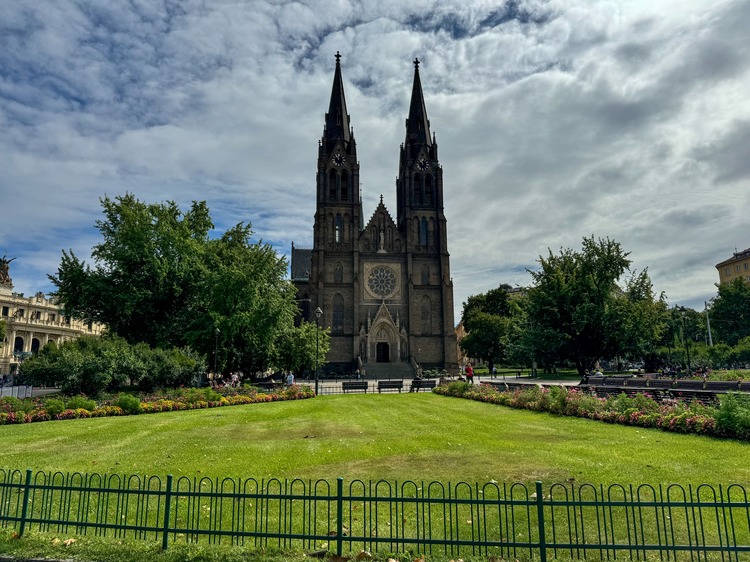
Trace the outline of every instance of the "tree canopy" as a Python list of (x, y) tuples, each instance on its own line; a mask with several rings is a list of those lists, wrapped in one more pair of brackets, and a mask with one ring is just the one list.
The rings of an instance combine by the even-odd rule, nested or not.
[(213, 239), (209, 235), (214, 226), (205, 202), (194, 202), (185, 213), (173, 202), (146, 204), (131, 194), (114, 198), (105, 197), (101, 201), (105, 218), (95, 223), (103, 239), (93, 249), (94, 267), (89, 266), (71, 252), (64, 252), (57, 274), (50, 276), (65, 315), (105, 323), (110, 331), (131, 344), (142, 342), (157, 348), (190, 347), (212, 358), (217, 350), (216, 363), (220, 370), (242, 370), (250, 374), (265, 369), (279, 356), (278, 344), (292, 327), (297, 309), (294, 287), (286, 278), (287, 266), (285, 258), (276, 254), (272, 247), (261, 242), (251, 242), (252, 230), (249, 224), (240, 223)]
[(715, 339), (731, 346), (737, 345), (740, 340), (750, 336), (750, 283), (746, 282), (741, 278), (736, 278), (730, 282), (718, 285), (718, 295), (712, 300), (710, 312), (710, 320)]
[(511, 321), (511, 305), (508, 291), (511, 287), (507, 285), (503, 285), (484, 294), (470, 296), (464, 304), (462, 316), (462, 322), (467, 333), (461, 340), (460, 345), (462, 349), (468, 356), (485, 360), (491, 370), (495, 363), (504, 361), (508, 350)]
[(528, 334), (525, 339), (532, 355), (544, 365), (565, 361), (574, 364), (580, 374), (593, 369), (598, 360), (624, 356), (643, 356), (663, 329), (665, 305), (662, 298), (655, 298), (647, 271), (632, 273), (623, 290), (617, 283), (629, 270), (631, 262), (619, 243), (609, 239), (597, 239), (584, 237), (581, 252), (565, 249), (554, 255), (550, 249), (548, 256), (539, 258), (540, 270), (530, 272), (535, 283), (528, 291), (527, 311), (529, 323)]

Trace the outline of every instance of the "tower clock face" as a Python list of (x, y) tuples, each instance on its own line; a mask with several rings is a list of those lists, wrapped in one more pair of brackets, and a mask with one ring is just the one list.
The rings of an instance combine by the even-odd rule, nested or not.
[(345, 162), (345, 158), (343, 154), (339, 152), (337, 152), (333, 157), (333, 163), (337, 166), (343, 166)]
[(426, 159), (422, 158), (420, 158), (417, 162), (417, 166), (420, 170), (425, 171), (428, 167), (428, 163)]
[(384, 266), (380, 266), (371, 270), (367, 281), (370, 291), (382, 298), (386, 298), (395, 292), (397, 280), (395, 271), (389, 267)]

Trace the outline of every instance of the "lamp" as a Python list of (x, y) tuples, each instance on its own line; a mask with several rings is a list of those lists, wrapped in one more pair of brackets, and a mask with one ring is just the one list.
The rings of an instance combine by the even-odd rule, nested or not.
[(220, 332), (219, 328), (217, 327), (216, 326), (215, 333), (215, 347), (214, 368), (214, 380), (216, 379), (217, 375), (217, 369), (218, 347), (218, 339)]
[(319, 320), (323, 313), (320, 307), (317, 307), (314, 312), (316, 319), (316, 349), (315, 372), (315, 393), (317, 397), (319, 391), (318, 374), (319, 352)]

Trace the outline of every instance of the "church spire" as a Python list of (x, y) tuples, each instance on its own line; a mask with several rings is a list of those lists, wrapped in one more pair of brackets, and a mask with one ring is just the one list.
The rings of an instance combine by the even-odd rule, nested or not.
[(428, 147), (432, 146), (433, 140), (430, 134), (429, 125), (422, 89), (419, 71), (419, 67), (420, 61), (415, 57), (414, 64), (415, 70), (409, 114), (406, 127), (407, 131), (406, 145), (423, 145)]
[(350, 133), (349, 116), (347, 112), (340, 61), (341, 55), (337, 50), (335, 57), (336, 59), (336, 64), (333, 84), (329, 107), (325, 117), (325, 128), (324, 139), (332, 146), (337, 141), (342, 139), (346, 146), (350, 140)]

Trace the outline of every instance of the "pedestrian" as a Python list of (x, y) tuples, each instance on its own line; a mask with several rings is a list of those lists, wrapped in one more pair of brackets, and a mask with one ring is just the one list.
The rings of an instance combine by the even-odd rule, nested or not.
[(468, 365), (467, 363), (465, 370), (467, 382), (468, 382), (473, 385), (473, 380), (474, 374), (473, 369), (471, 363), (469, 363)]
[(289, 371), (287, 375), (286, 381), (288, 386), (291, 386), (295, 384), (295, 379), (294, 375), (292, 371)]

